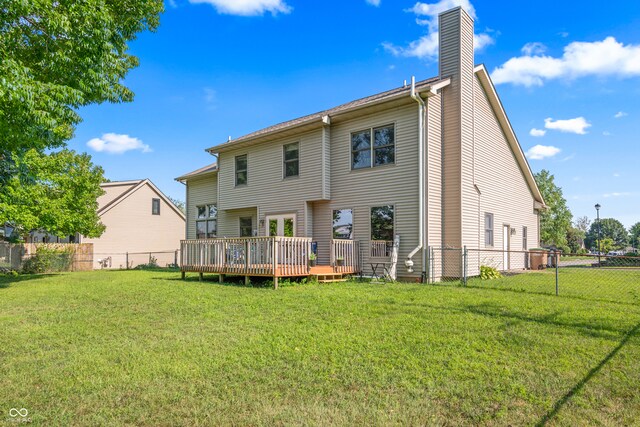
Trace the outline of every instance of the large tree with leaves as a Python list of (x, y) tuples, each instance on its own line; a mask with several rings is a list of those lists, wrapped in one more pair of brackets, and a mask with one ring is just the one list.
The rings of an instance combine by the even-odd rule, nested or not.
[[(162, 0), (18, 0), (12, 1), (0, 0), (0, 192), (4, 201), (0, 211), (0, 222), (7, 220), (15, 223), (21, 201), (9, 192), (16, 182), (25, 183), (36, 180), (41, 171), (37, 165), (49, 165), (57, 161), (57, 157), (51, 157), (50, 150), (61, 149), (72, 136), (76, 125), (81, 121), (77, 108), (87, 105), (106, 102), (117, 103), (131, 101), (134, 94), (121, 83), (128, 72), (138, 64), (138, 59), (128, 53), (128, 44), (141, 31), (157, 29), (163, 5)], [(40, 228), (50, 227), (54, 221), (33, 211), (34, 218), (26, 222)], [(65, 151), (61, 156), (68, 161), (82, 161), (74, 165), (80, 170), (86, 166), (86, 158)], [(71, 186), (67, 188), (71, 197), (75, 194), (80, 200), (84, 188)]]
[(635, 248), (639, 248), (640, 246), (640, 222), (638, 222), (631, 227), (629, 231), (631, 241), (631, 245)]
[(585, 243), (589, 248), (597, 248), (598, 230), (600, 227), (600, 239), (610, 239), (614, 242), (612, 245), (613, 249), (622, 249), (626, 247), (629, 241), (629, 235), (623, 224), (619, 221), (613, 218), (605, 218), (592, 223), (589, 231), (586, 236)]
[(540, 172), (535, 174), (535, 179), (548, 208), (540, 213), (540, 240), (546, 244), (551, 244), (562, 247), (567, 245), (567, 233), (571, 226), (572, 215), (563, 196), (562, 189), (555, 184), (553, 175), (546, 170)]
[(104, 179), (102, 168), (92, 164), (89, 155), (76, 153), (70, 150), (64, 149), (49, 155), (42, 155), (35, 150), (31, 150), (18, 158), (16, 164), (16, 168), (28, 170), (29, 174), (16, 174), (6, 183), (0, 195), (0, 209), (23, 236), (33, 229), (41, 229), (56, 235), (63, 236), (78, 233), (90, 237), (99, 236), (105, 228), (99, 221), (97, 199), (103, 192), (99, 186)]

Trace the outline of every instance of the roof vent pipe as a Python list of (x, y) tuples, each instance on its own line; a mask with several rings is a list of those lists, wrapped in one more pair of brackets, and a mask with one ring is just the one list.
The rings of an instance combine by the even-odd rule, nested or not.
[[(424, 125), (424, 113), (426, 106), (424, 101), (416, 91), (415, 86), (415, 76), (411, 77), (411, 96), (418, 104), (418, 146), (419, 150), (418, 157), (418, 177), (419, 181), (418, 192), (419, 207), (418, 234), (418, 245), (414, 250), (410, 252), (405, 261), (405, 265), (407, 272), (412, 273), (414, 263), (412, 259), (415, 254), (423, 248), (424, 226), (425, 221), (424, 212)], [(426, 272), (426, 265), (422, 266), (423, 273)]]

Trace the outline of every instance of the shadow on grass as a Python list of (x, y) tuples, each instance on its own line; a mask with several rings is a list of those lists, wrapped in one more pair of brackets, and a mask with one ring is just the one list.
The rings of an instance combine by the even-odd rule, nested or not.
[(16, 276), (4, 275), (0, 276), (0, 289), (9, 288), (13, 284), (27, 281), (40, 280), (49, 277), (56, 276), (63, 273), (48, 273), (46, 274), (23, 274)]
[[(640, 302), (627, 302), (619, 300), (606, 298), (591, 297), (587, 295), (578, 295), (564, 294), (561, 286), (559, 295), (555, 296), (555, 283), (548, 285), (552, 288), (547, 292), (528, 289), (524, 288), (528, 285), (519, 285), (523, 287), (515, 288), (511, 287), (504, 287), (496, 285), (481, 285), (469, 283), (465, 286), (451, 283), (449, 286), (457, 286), (475, 289), (480, 289), (514, 293), (522, 294), (539, 295), (586, 301), (601, 302), (627, 306), (640, 307)], [(506, 285), (510, 286), (514, 285)]]
[(193, 276), (187, 275), (184, 280), (179, 276), (169, 278), (165, 277), (153, 277), (153, 279), (170, 281), (174, 281), (186, 283), (203, 283), (220, 286), (229, 287), (233, 287), (255, 289), (273, 289), (273, 285), (271, 278), (261, 277), (253, 277), (250, 284), (245, 284), (244, 280), (244, 276), (235, 276), (225, 275), (225, 282), (219, 282), (219, 276), (215, 274), (210, 274), (208, 275), (204, 274), (202, 280), (197, 275)]
[(544, 426), (551, 421), (570, 400), (575, 395), (580, 392), (595, 375), (627, 344), (630, 339), (640, 331), (640, 322), (637, 324), (624, 335), (616, 347), (610, 352), (595, 366), (575, 385), (563, 396), (555, 403), (553, 407), (536, 425), (539, 426)]

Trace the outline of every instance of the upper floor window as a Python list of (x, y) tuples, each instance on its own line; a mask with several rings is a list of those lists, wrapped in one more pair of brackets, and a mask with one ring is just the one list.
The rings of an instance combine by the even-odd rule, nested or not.
[(283, 161), (284, 177), (291, 177), (299, 175), (299, 143), (298, 142), (294, 143), (283, 145)]
[(351, 133), (351, 157), (352, 169), (357, 169), (378, 166), (395, 163), (395, 134), (394, 125), (388, 125), (380, 127), (367, 129)]
[(248, 168), (247, 155), (241, 155), (235, 157), (235, 186), (243, 185), (247, 185), (247, 170)]
[(152, 201), (152, 215), (160, 215), (160, 199), (156, 198), (153, 198)]
[(196, 238), (212, 238), (217, 236), (217, 206), (214, 204), (209, 204), (207, 205), (201, 205), (196, 207), (197, 210), (196, 215)]
[(484, 221), (485, 225), (485, 245), (490, 247), (494, 246), (494, 217), (492, 213), (485, 213), (485, 217)]

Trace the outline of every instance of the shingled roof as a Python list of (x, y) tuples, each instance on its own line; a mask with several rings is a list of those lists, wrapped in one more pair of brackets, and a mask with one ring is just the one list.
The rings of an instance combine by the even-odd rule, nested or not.
[[(411, 90), (410, 85), (405, 85), (400, 87), (345, 103), (335, 107), (291, 120), (267, 127), (215, 146), (211, 147), (205, 150), (214, 153), (220, 149), (225, 149), (229, 146), (235, 145), (238, 143), (247, 141), (278, 132), (290, 128), (320, 120), (325, 116), (330, 116), (356, 109), (365, 107), (369, 105), (393, 99), (405, 94), (408, 96)], [(419, 92), (440, 80), (440, 77), (434, 77), (416, 82), (416, 90)]]

